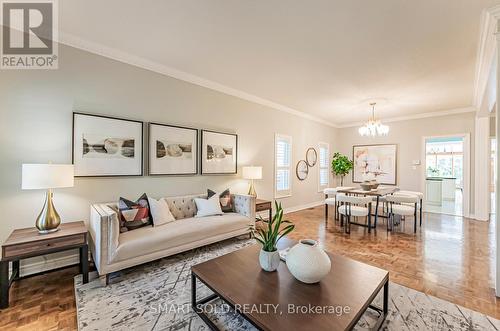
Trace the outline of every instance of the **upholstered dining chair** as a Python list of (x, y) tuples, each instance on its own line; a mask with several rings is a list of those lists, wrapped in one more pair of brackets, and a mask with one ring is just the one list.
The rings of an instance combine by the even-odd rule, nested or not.
[(401, 190), (397, 192), (396, 191), (395, 195), (402, 195), (417, 196), (419, 201), (418, 203), (419, 207), (419, 225), (422, 226), (423, 206), (423, 200), (424, 194), (421, 192), (415, 191)]
[(344, 189), (350, 189), (355, 187), (349, 187), (337, 186), (339, 187), (331, 188), (325, 188), (323, 192), (325, 195), (325, 226), (327, 225), (328, 219), (329, 210), (329, 206), (334, 206), (335, 211), (334, 218), (336, 221), (338, 218), (338, 207), (337, 196), (340, 195), (346, 195), (342, 193), (338, 193), (339, 190)]
[[(370, 197), (353, 196), (343, 195), (337, 195), (337, 202), (341, 204), (338, 207), (338, 212), (341, 216), (341, 223), (344, 223), (346, 233), (350, 233), (351, 217), (364, 217), (371, 218), (371, 206), (372, 198)], [(346, 218), (346, 222), (342, 222), (344, 215)]]
[(404, 217), (413, 215), (414, 219), (414, 232), (416, 232), (417, 224), (417, 206), (420, 198), (416, 195), (412, 195), (394, 194), (386, 197), (386, 200), (389, 205), (389, 216), (387, 224), (387, 231), (392, 231), (394, 227), (395, 214)]

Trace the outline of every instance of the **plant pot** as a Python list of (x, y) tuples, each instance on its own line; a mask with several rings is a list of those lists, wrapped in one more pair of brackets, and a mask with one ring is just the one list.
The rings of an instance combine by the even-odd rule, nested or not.
[(268, 252), (261, 249), (260, 251), (259, 258), (259, 262), (262, 269), (266, 271), (271, 272), (275, 271), (278, 267), (280, 262), (280, 258), (279, 251), (277, 250), (272, 252)]
[(291, 274), (299, 281), (310, 284), (319, 282), (323, 278), (330, 272), (331, 266), (331, 262), (329, 257), (319, 245), (317, 241), (310, 239), (304, 239), (291, 248), (286, 257), (286, 264)]

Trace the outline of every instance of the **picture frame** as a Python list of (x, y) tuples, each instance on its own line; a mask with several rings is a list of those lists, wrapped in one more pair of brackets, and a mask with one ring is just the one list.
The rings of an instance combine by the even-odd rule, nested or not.
[(352, 173), (352, 179), (353, 183), (359, 183), (363, 181), (362, 174), (369, 172), (374, 174), (376, 179), (380, 184), (391, 185), (397, 185), (397, 160), (398, 148), (397, 144), (375, 144), (371, 145), (353, 145), (353, 161), (354, 165)]
[(143, 160), (144, 156), (143, 147), (144, 123), (140, 121), (108, 116), (77, 112), (73, 112), (72, 137), (72, 160), (75, 170), (75, 177), (110, 177), (133, 176), (143, 176)]
[(160, 175), (175, 176), (197, 175), (198, 171), (198, 129), (186, 127), (156, 123), (148, 123), (148, 174), (152, 176)]
[(238, 150), (238, 135), (236, 134), (205, 130), (201, 130), (200, 166), (201, 166), (201, 175), (218, 174), (237, 174)]

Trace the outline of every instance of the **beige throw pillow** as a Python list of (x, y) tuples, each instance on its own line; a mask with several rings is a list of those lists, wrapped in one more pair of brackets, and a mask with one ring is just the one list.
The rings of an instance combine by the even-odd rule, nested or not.
[(149, 204), (154, 226), (159, 226), (170, 222), (175, 221), (175, 219), (171, 212), (165, 199), (163, 198), (157, 200), (153, 198), (148, 197)]

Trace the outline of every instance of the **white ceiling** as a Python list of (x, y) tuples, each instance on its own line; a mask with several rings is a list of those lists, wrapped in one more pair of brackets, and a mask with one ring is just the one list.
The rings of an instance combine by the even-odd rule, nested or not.
[(60, 24), (63, 43), (65, 35), (97, 49), (101, 45), (129, 55), (196, 76), (210, 82), (204, 85), (218, 84), (280, 105), (340, 125), (366, 119), (369, 114), (368, 102), (372, 99), (378, 99), (377, 114), (381, 119), (468, 107), (472, 105), (477, 51), (482, 10), (499, 3), (500, 0), (332, 0), (328, 1), (280, 0), (186, 0), (164, 1), (110, 0), (59, 0)]

